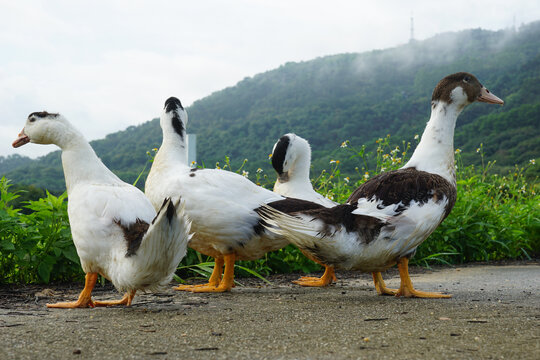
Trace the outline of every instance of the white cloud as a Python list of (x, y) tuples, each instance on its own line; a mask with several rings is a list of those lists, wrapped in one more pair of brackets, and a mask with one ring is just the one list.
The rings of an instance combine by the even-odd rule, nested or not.
[(34, 156), (50, 151), (50, 147), (30, 145), (14, 150), (10, 145), (30, 112), (45, 110), (62, 112), (91, 140), (158, 116), (165, 99), (172, 95), (179, 97), (185, 105), (249, 76), (274, 68), (288, 61), (299, 61), (336, 53), (364, 51), (393, 46), (408, 41), (410, 15), (414, 14), (416, 39), (424, 39), (437, 33), (478, 27), (496, 29), (512, 26), (514, 17), (517, 24), (540, 19), (540, 3), (522, 0), (509, 2), (499, 0), (483, 1), (455, 0), (451, 4), (420, 0), (404, 3), (398, 0), (381, 2), (256, 0), (175, 2), (171, 1), (96, 1), (84, 6), (77, 2), (57, 1), (0, 1), (0, 155), (15, 153)]

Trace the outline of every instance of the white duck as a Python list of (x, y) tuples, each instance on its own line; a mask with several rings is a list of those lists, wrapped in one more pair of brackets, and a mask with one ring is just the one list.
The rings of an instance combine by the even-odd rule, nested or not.
[[(76, 302), (63, 302), (46, 305), (55, 308), (68, 308), (119, 305), (130, 305), (137, 290), (145, 290), (154, 291), (170, 283), (176, 267), (185, 254), (189, 238), (190, 224), (184, 215), (184, 207), (179, 200), (162, 199), (158, 213), (139, 189), (122, 181), (103, 164), (84, 137), (62, 115), (45, 112), (34, 112), (28, 116), (25, 126), (13, 146), (18, 147), (30, 142), (41, 144), (55, 144), (62, 149), (62, 160), (68, 196), (68, 212), (73, 240), (86, 276), (85, 286)], [(90, 296), (99, 273), (111, 281), (118, 290), (126, 293), (121, 301), (93, 301)]]
[[(145, 185), (145, 192), (155, 207), (159, 207), (162, 197), (181, 196), (186, 204), (186, 213), (192, 221), (193, 236), (189, 243), (190, 247), (204, 254), (215, 258), (215, 266), (208, 283), (194, 286), (180, 285), (174, 289), (198, 292), (219, 292), (230, 291), (233, 286), (234, 274), (234, 264), (236, 260), (253, 260), (259, 258), (268, 252), (279, 249), (289, 244), (288, 240), (282, 236), (266, 231), (256, 210), (262, 204), (269, 204), (283, 211), (297, 210), (306, 206), (321, 207), (301, 200), (292, 200), (287, 202), (286, 206), (279, 206), (285, 198), (253, 183), (239, 174), (218, 169), (191, 169), (186, 162), (185, 149), (185, 130), (188, 119), (187, 114), (178, 98), (172, 97), (166, 101), (160, 122), (163, 133), (163, 142), (155, 157)], [(225, 267), (222, 279), (223, 264)]]
[[(287, 197), (291, 197), (310, 201), (321, 205), (325, 207), (335, 207), (337, 203), (330, 200), (318, 193), (314, 190), (310, 180), (311, 149), (308, 141), (292, 133), (289, 133), (282, 136), (275, 144), (272, 151), (272, 165), (278, 175), (277, 179), (274, 186), (274, 192)], [(326, 286), (337, 280), (335, 274), (334, 267), (330, 265), (320, 264), (325, 267), (325, 271), (321, 278), (315, 277), (303, 277), (293, 282), (299, 285), (306, 286), (319, 287)], [(306, 253), (307, 257), (316, 262), (319, 262)]]
[[(446, 298), (451, 295), (418, 291), (414, 289), (408, 273), (408, 261), (420, 244), (431, 234), (450, 212), (456, 200), (456, 182), (455, 178), (453, 140), (455, 124), (458, 116), (465, 106), (475, 101), (503, 104), (502, 100), (490, 93), (473, 75), (466, 73), (456, 73), (446, 77), (439, 82), (433, 93), (431, 107), (431, 116), (419, 144), (408, 163), (401, 169), (384, 173), (369, 180), (353, 192), (346, 204), (327, 209), (300, 211), (291, 216), (265, 206), (261, 212), (265, 221), (278, 229), (272, 229), (288, 237), (291, 242), (323, 263), (340, 268), (372, 272), (376, 288), (379, 294), (413, 297)], [(390, 267), (397, 262), (401, 280), (400, 288), (395, 290), (386, 288), (380, 272)]]

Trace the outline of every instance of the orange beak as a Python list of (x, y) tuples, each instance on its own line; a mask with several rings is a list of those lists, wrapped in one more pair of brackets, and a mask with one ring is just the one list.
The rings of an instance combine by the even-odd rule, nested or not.
[(494, 104), (498, 104), (503, 105), (504, 101), (490, 92), (487, 88), (483, 87), (482, 86), (480, 95), (477, 99), (478, 101), (483, 102)]
[(13, 148), (17, 148), (26, 144), (29, 142), (30, 142), (30, 138), (24, 133), (24, 127), (23, 129), (19, 134), (17, 138), (12, 144)]

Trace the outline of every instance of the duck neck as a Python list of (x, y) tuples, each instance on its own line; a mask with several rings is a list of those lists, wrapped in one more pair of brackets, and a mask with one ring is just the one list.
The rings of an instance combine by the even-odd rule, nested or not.
[(454, 151), (453, 142), (455, 125), (458, 116), (463, 108), (455, 105), (440, 101), (432, 103), (431, 117), (427, 124), (422, 136), (421, 140), (410, 159), (404, 168), (414, 167), (418, 170), (438, 174), (455, 185)]
[(306, 159), (298, 158), (293, 169), (292, 168), (289, 175), (290, 177), (290, 181), (295, 183), (304, 185), (311, 184), (309, 174), (310, 176), (310, 158)]
[(186, 135), (184, 131), (181, 137), (176, 133), (163, 133), (163, 142), (154, 159), (154, 164), (157, 165), (165, 164), (172, 165), (182, 165), (187, 166), (187, 159), (185, 139)]
[(121, 180), (108, 169), (102, 162), (96, 154), (84, 136), (73, 128), (71, 128), (64, 132), (61, 138), (57, 141), (57, 145), (62, 149), (62, 162), (68, 196), (75, 186), (80, 183), (89, 183), (102, 184), (121, 183)]

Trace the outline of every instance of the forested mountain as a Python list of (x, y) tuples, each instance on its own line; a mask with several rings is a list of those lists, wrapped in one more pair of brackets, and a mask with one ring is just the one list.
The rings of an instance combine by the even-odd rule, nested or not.
[[(423, 41), (416, 41), (394, 48), (363, 53), (333, 55), (298, 63), (288, 63), (276, 69), (242, 80), (234, 86), (217, 92), (196, 102), (188, 109), (189, 117), (188, 132), (198, 134), (198, 161), (210, 168), (229, 155), (235, 164), (248, 157), (247, 171), (253, 172), (260, 167), (270, 172), (268, 156), (275, 141), (284, 133), (294, 132), (308, 139), (312, 145), (314, 172), (326, 168), (331, 157), (345, 159), (346, 155), (339, 146), (345, 139), (358, 148), (364, 143), (373, 149), (375, 139), (391, 134), (396, 144), (421, 133), (429, 117), (431, 93), (438, 80), (450, 73), (465, 71), (475, 74), (486, 87), (506, 101), (504, 106), (477, 104), (468, 107), (459, 118), (456, 130), (455, 145), (461, 149), (465, 164), (481, 161), (475, 151), (482, 142), (487, 160), (496, 160), (499, 167), (526, 163), (540, 154), (540, 21), (513, 30), (489, 31), (477, 29), (438, 35)], [(134, 181), (148, 159), (146, 152), (160, 145), (161, 137), (158, 119), (109, 135), (104, 139), (92, 142), (92, 146), (107, 165), (126, 181)], [(63, 189), (63, 178), (58, 151), (35, 160), (14, 157), (0, 158), (0, 172), (16, 183), (33, 184), (55, 190)], [(354, 169), (355, 162), (342, 160), (345, 171)], [(183, 94), (170, 94), (181, 98)]]

